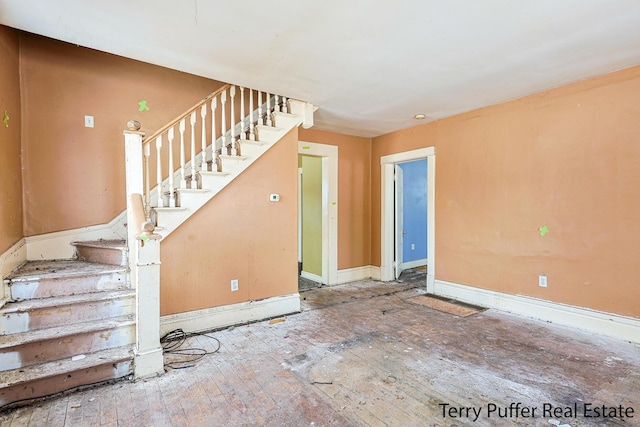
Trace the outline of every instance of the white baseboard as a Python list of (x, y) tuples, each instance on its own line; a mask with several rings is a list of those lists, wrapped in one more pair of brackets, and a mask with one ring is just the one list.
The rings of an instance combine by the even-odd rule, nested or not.
[(22, 238), (4, 253), (0, 255), (0, 278), (3, 278), (7, 276), (14, 270), (27, 260), (27, 249), (26, 240)]
[(373, 279), (378, 280), (380, 275), (379, 271), (379, 267), (369, 266), (364, 266), (347, 269), (339, 270), (337, 276), (337, 284), (341, 284), (360, 280), (369, 279)]
[[(0, 279), (7, 277), (10, 273), (21, 265), (27, 261), (27, 248), (25, 239), (22, 238), (4, 253), (0, 255)], [(0, 284), (0, 308), (3, 307), (9, 296), (9, 287), (3, 280)]]
[(426, 266), (428, 265), (428, 261), (425, 257), (425, 259), (421, 259), (402, 263), (402, 270), (404, 270), (419, 267)]
[(181, 329), (188, 333), (199, 332), (221, 328), (298, 312), (300, 311), (300, 300), (299, 293), (269, 298), (263, 300), (246, 302), (177, 314), (162, 316), (160, 320), (160, 335), (163, 336), (167, 333), (176, 329)]
[(305, 278), (313, 281), (319, 283), (323, 283), (323, 281), (322, 277), (312, 273), (307, 272), (303, 270), (300, 275)]
[(69, 244), (74, 241), (80, 241), (106, 239), (126, 239), (127, 235), (126, 222), (126, 211), (123, 211), (109, 223), (69, 230), (27, 237), (26, 240), (27, 260), (67, 259), (73, 258), (75, 254), (75, 247)]
[(460, 301), (488, 308), (492, 308), (546, 321), (620, 339), (640, 343), (640, 319), (573, 306), (530, 297), (502, 293), (439, 280), (435, 280), (434, 294), (449, 297)]

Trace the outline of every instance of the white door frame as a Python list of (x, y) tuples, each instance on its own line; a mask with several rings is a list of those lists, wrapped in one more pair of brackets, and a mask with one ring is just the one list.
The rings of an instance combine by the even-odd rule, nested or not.
[(434, 291), (435, 277), (435, 164), (436, 158), (434, 146), (380, 157), (381, 169), (381, 260), (380, 273), (382, 281), (394, 280), (394, 270), (393, 266), (394, 258), (395, 233), (394, 226), (394, 212), (395, 208), (394, 197), (394, 181), (393, 176), (395, 164), (414, 160), (427, 159), (427, 239), (428, 256), (427, 290), (430, 294)]
[(322, 192), (323, 196), (322, 211), (322, 275), (323, 283), (330, 285), (337, 284), (338, 234), (337, 214), (338, 188), (338, 147), (331, 145), (321, 144), (304, 141), (298, 141), (298, 154), (310, 156), (322, 157)]

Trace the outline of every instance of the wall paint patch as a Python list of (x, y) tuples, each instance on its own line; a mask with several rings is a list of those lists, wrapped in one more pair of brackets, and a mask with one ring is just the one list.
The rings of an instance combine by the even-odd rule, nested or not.
[(145, 100), (140, 100), (142, 101), (138, 101), (139, 108), (139, 112), (148, 111), (149, 109), (149, 107), (147, 105), (147, 101)]
[(538, 232), (539, 230), (541, 236), (544, 236), (549, 233), (550, 230), (549, 229), (547, 226), (543, 226), (538, 229)]
[(4, 114), (3, 121), (5, 125), (5, 127), (9, 128), (9, 123), (8, 123), (10, 118), (9, 117), (8, 113), (5, 109)]

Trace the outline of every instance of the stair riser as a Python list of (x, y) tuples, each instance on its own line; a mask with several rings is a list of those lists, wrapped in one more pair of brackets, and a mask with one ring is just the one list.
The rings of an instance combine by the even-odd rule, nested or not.
[(12, 300), (17, 301), (39, 298), (43, 298), (111, 290), (128, 289), (127, 273), (123, 272), (114, 272), (98, 275), (92, 275), (50, 279), (43, 279), (24, 282), (14, 282), (10, 284), (10, 294)]
[(126, 252), (122, 249), (105, 247), (101, 248), (76, 245), (77, 255), (78, 260), (95, 263), (114, 265), (124, 266), (128, 265), (127, 262)]
[(127, 324), (113, 329), (83, 333), (62, 337), (55, 337), (50, 339), (11, 346), (0, 350), (0, 371), (15, 369), (36, 364), (73, 357), (101, 350), (128, 345), (135, 342), (135, 324)]
[(0, 389), (0, 407), (27, 399), (33, 399), (46, 396), (79, 387), (84, 385), (113, 380), (131, 375), (133, 371), (133, 364), (131, 360), (127, 360), (116, 363), (109, 363), (80, 370), (73, 372), (31, 381), (27, 381)]
[(135, 313), (135, 303), (133, 294), (110, 300), (90, 302), (35, 309), (23, 312), (4, 313), (0, 318), (0, 334), (10, 334), (45, 328), (72, 324), (82, 322), (101, 320)]

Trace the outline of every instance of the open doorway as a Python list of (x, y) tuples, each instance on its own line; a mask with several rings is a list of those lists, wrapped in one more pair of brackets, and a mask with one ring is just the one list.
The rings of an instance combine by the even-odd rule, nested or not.
[(398, 279), (405, 270), (420, 268), (426, 271), (428, 250), (427, 245), (427, 225), (428, 221), (427, 198), (427, 159), (421, 159), (408, 162), (394, 164), (395, 184), (394, 196), (395, 200), (395, 256), (394, 260), (395, 278)]
[(298, 169), (298, 260), (299, 290), (319, 285), (331, 285), (337, 283), (337, 151), (339, 147), (300, 141), (298, 149), (299, 156)]
[(435, 150), (433, 146), (421, 149), (414, 150), (381, 157), (381, 257), (380, 274), (381, 280), (386, 281), (394, 280), (396, 273), (395, 263), (398, 250), (396, 246), (396, 224), (395, 219), (396, 215), (395, 186), (394, 173), (397, 164), (423, 159), (427, 160), (427, 225), (427, 284), (427, 292), (433, 292), (435, 281), (435, 162)]

